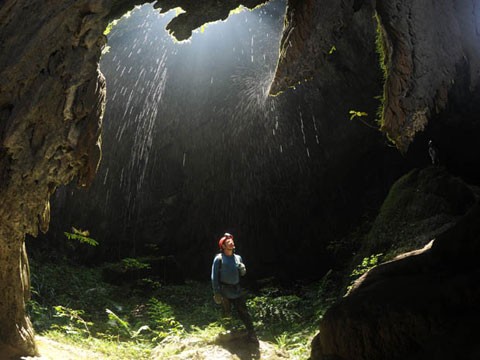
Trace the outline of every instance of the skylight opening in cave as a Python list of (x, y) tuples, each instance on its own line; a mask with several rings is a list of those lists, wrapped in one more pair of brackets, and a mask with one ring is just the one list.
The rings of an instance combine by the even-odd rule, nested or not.
[[(92, 186), (85, 191), (57, 192), (52, 217), (62, 220), (50, 227), (63, 231), (73, 225), (81, 229), (89, 229), (95, 238), (103, 239), (118, 252), (117, 257), (135, 256), (145, 244), (156, 244), (165, 253), (172, 253), (181, 230), (190, 233), (189, 237), (201, 239), (196, 246), (209, 239), (209, 234), (229, 229), (238, 234), (242, 223), (237, 209), (246, 209), (265, 194), (276, 194), (275, 211), (282, 213), (290, 206), (287, 189), (300, 180), (329, 155), (322, 143), (328, 136), (327, 126), (321, 123), (321, 108), (318, 104), (318, 90), (311, 84), (275, 97), (267, 96), (277, 63), (286, 7), (286, 0), (274, 0), (262, 7), (233, 14), (227, 20), (209, 24), (195, 31), (188, 42), (176, 42), (164, 28), (176, 14), (172, 11), (161, 16), (150, 4), (138, 8), (112, 28), (108, 35), (109, 50), (102, 56), (100, 68), (107, 82), (107, 100), (102, 132), (102, 160)], [(189, 225), (182, 220), (182, 230), (177, 225), (178, 219), (188, 219)], [(58, 217), (54, 212), (69, 208)]]
[[(150, 4), (144, 5), (132, 11), (127, 18), (121, 20), (108, 32), (108, 51), (103, 55), (100, 67), (107, 80), (107, 105), (103, 131), (105, 156), (98, 177), (106, 184), (112, 175), (109, 164), (110, 146), (126, 144), (124, 168), (118, 173), (119, 184), (133, 194), (140, 191), (150, 166), (157, 164), (158, 151), (152, 151), (156, 146), (182, 136), (190, 128), (207, 127), (214, 123), (218, 134), (211, 136), (219, 141), (226, 137), (238, 138), (255, 122), (268, 129), (269, 135), (278, 130), (278, 118), (275, 114), (278, 100), (268, 97), (268, 91), (276, 66), (286, 4), (284, 0), (275, 0), (262, 7), (252, 10), (234, 11), (227, 20), (207, 24), (196, 30), (188, 41), (176, 42), (164, 28), (179, 12), (174, 10), (162, 15)], [(179, 155), (180, 162), (183, 168), (191, 162), (190, 155), (196, 142), (192, 141)], [(113, 152), (117, 157), (123, 149)]]

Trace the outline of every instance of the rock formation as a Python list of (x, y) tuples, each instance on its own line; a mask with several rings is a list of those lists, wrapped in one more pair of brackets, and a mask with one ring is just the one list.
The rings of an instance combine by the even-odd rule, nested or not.
[[(110, 20), (143, 1), (133, 0), (55, 0), (47, 2), (36, 0), (4, 0), (0, 5), (0, 292), (0, 352), (4, 355), (30, 355), (35, 353), (32, 328), (25, 314), (25, 300), (29, 297), (28, 264), (24, 246), (25, 233), (35, 235), (49, 226), (49, 197), (60, 184), (68, 183), (76, 177), (79, 185), (87, 185), (94, 175), (100, 156), (100, 134), (105, 88), (103, 79), (97, 68), (105, 38), (102, 33)], [(381, 1), (374, 5), (360, 1), (306, 1), (290, 0), (287, 14), (288, 24), (276, 79), (272, 86), (273, 90), (281, 90), (322, 71), (325, 58), (334, 53), (347, 30), (355, 20), (355, 13), (361, 6), (368, 6), (377, 11), (385, 55), (386, 78), (384, 94), (383, 129), (401, 150), (405, 151), (416, 133), (424, 128), (430, 116), (447, 105), (449, 91), (462, 77), (461, 88), (468, 95), (478, 90), (479, 48), (479, 5), (477, 0), (435, 1)], [(180, 39), (188, 38), (191, 30), (206, 22), (227, 18), (229, 11), (242, 3), (251, 8), (264, 2), (256, 0), (218, 2), (214, 0), (200, 2), (159, 0), (159, 6), (165, 9), (181, 6), (187, 11), (171, 23), (169, 30)], [(362, 54), (360, 45), (351, 60)], [(325, 34), (321, 28), (324, 23), (328, 30)]]
[[(323, 1), (290, 1), (286, 17), (286, 23), (276, 76), (271, 88), (271, 93), (276, 93), (280, 90), (314, 76), (322, 76), (329, 57), (352, 25), (355, 12), (362, 7), (372, 7), (372, 16), (377, 16), (379, 37), (377, 40), (383, 56), (385, 76), (382, 122), (382, 129), (395, 144), (400, 151), (405, 152), (417, 133), (425, 129), (429, 119), (446, 107), (450, 90), (460, 81), (466, 93), (479, 91), (480, 51), (478, 44), (480, 33), (479, 15), (480, 7), (478, 1), (467, 1), (463, 0), (430, 2), (409, 0), (376, 2), (347, 0), (337, 1), (321, 0)], [(356, 49), (354, 56), (361, 56), (361, 49)]]
[[(311, 359), (325, 360), (329, 359), (342, 360), (425, 359), (474, 359), (480, 357), (480, 348), (477, 341), (479, 333), (478, 329), (480, 293), (476, 285), (479, 269), (477, 258), (480, 244), (478, 240), (480, 209), (478, 202), (472, 204), (470, 193), (458, 208), (458, 199), (450, 199), (449, 206), (442, 205), (444, 212), (438, 212), (444, 217), (449, 213), (450, 219), (456, 223), (439, 234), (423, 248), (400, 255), (391, 261), (374, 268), (358, 279), (348, 294), (328, 310), (320, 325), (320, 333), (313, 339)], [(429, 178), (430, 190), (448, 197), (453, 192), (460, 190), (469, 192), (466, 185), (440, 171), (421, 171), (410, 175), (411, 184), (421, 188), (421, 182)], [(433, 193), (423, 192), (415, 199), (405, 193), (399, 194), (402, 204), (399, 210), (407, 211), (424, 208), (426, 214), (432, 204), (424, 202), (424, 196), (431, 197)], [(424, 241), (430, 233), (429, 226), (417, 221), (409, 224), (416, 228), (416, 237), (424, 235)], [(404, 232), (405, 225), (395, 223), (398, 242), (402, 232), (405, 237), (411, 236), (410, 231)], [(470, 204), (469, 211), (459, 220), (453, 215), (463, 213)], [(429, 216), (417, 211), (415, 217), (426, 220)]]
[(25, 233), (36, 235), (39, 228), (44, 231), (49, 227), (49, 197), (60, 184), (69, 183), (75, 176), (80, 186), (86, 185), (93, 179), (100, 156), (100, 133), (105, 91), (103, 78), (96, 68), (105, 39), (102, 34), (107, 22), (105, 17), (108, 11), (101, 3), (92, 1), (54, 1), (46, 5), (39, 1), (4, 1), (0, 7), (0, 177), (2, 181), (0, 187), (0, 291), (2, 298), (0, 305), (0, 353), (8, 355), (29, 355), (35, 352), (31, 326), (25, 315), (25, 301), (29, 295), (28, 263), (24, 245)]

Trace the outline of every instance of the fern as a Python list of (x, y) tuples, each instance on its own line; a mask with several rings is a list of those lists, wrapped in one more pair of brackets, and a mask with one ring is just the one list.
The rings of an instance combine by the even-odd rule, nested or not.
[(133, 335), (130, 328), (130, 324), (126, 321), (122, 319), (112, 311), (110, 309), (106, 309), (106, 313), (107, 313), (110, 324), (118, 326), (119, 329), (126, 335), (131, 338)]
[(92, 238), (88, 237), (89, 235), (89, 231), (87, 230), (83, 231), (75, 228), (76, 227), (72, 227), (72, 232), (64, 232), (65, 236), (70, 240), (76, 240), (80, 242), (80, 243), (84, 243), (87, 244), (91, 246), (98, 246), (99, 244), (97, 241)]

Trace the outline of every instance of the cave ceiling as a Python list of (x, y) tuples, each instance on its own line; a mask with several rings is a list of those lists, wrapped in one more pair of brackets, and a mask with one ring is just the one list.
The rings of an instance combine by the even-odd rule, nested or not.
[[(381, 129), (400, 151), (405, 153), (417, 134), (425, 129), (430, 119), (446, 108), (450, 91), (458, 82), (468, 91), (478, 89), (480, 48), (479, 1), (444, 0), (433, 3), (408, 0), (379, 2), (362, 0), (288, 0), (284, 27), (276, 73), (271, 85), (270, 94), (275, 95), (315, 77), (331, 77), (332, 66), (343, 67), (346, 72), (362, 71), (359, 67), (362, 62), (354, 60), (364, 58), (361, 45), (355, 49), (342, 48), (342, 41), (352, 29), (359, 29), (351, 24), (356, 21), (355, 14), (362, 8), (369, 7), (378, 27), (377, 39), (370, 39), (378, 44), (379, 63), (370, 65), (383, 67), (385, 80), (380, 121)], [(153, 5), (163, 13), (176, 8), (184, 10), (167, 25), (167, 29), (178, 41), (190, 38), (192, 31), (209, 22), (227, 19), (231, 11), (241, 6), (251, 9), (264, 4), (269, 0), (222, 1), (212, 0), (197, 2), (185, 0), (159, 0)], [(117, 6), (123, 8), (141, 3), (143, 1), (119, 1), (111, 13), (119, 13)]]
[[(101, 119), (104, 107), (104, 81), (98, 69), (98, 62), (106, 42), (103, 32), (110, 20), (147, 1), (106, 0), (102, 1), (77, 1), (57, 0), (45, 4), (41, 1), (7, 0), (0, 7), (0, 113), (1, 139), (0, 166), (5, 194), (20, 184), (27, 189), (42, 185), (43, 190), (35, 194), (35, 213), (41, 218), (49, 218), (45, 215), (48, 196), (60, 184), (69, 182), (77, 175), (80, 184), (88, 184), (93, 178), (100, 155)], [(409, 0), (376, 2), (353, 0), (288, 0), (277, 70), (269, 93), (276, 94), (313, 77), (330, 78), (333, 71), (342, 74), (346, 82), (352, 74), (361, 72), (360, 61), (365, 55), (362, 43), (354, 48), (347, 48), (349, 32), (362, 26), (352, 26), (360, 9), (369, 8), (378, 25), (378, 39), (385, 76), (381, 128), (400, 151), (406, 152), (415, 135), (424, 129), (432, 116), (446, 108), (451, 90), (464, 91), (467, 96), (479, 89), (480, 58), (479, 1), (439, 1), (434, 3)], [(159, 0), (153, 5), (163, 12), (176, 8), (184, 9), (167, 26), (167, 30), (180, 41), (189, 38), (193, 30), (206, 23), (226, 19), (231, 11), (242, 5), (250, 9), (264, 4), (266, 0), (216, 1)], [(23, 210), (15, 221), (34, 223), (37, 216)], [(16, 194), (28, 194), (17, 189)]]
[(168, 24), (166, 29), (173, 37), (179, 41), (188, 40), (191, 36), (193, 30), (200, 28), (204, 24), (217, 21), (223, 21), (227, 19), (231, 11), (235, 10), (240, 7), (251, 9), (264, 4), (269, 0), (221, 0), (223, 1), (213, 0), (192, 1), (186, 0), (174, 0), (142, 1), (135, 0), (131, 1), (120, 0), (115, 2), (110, 13), (110, 18), (113, 19), (122, 15), (134, 6), (146, 3), (154, 3), (154, 8), (158, 9), (160, 13), (165, 13), (174, 9), (181, 9), (178, 15)]

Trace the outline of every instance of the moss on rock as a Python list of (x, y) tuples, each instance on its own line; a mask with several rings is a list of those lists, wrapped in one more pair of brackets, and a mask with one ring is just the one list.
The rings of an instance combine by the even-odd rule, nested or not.
[(415, 169), (402, 177), (393, 185), (365, 241), (361, 254), (386, 253), (387, 257), (424, 246), (429, 241), (453, 225), (474, 204), (476, 197), (474, 189), (460, 179), (452, 176), (442, 167), (429, 167), (424, 169)]

